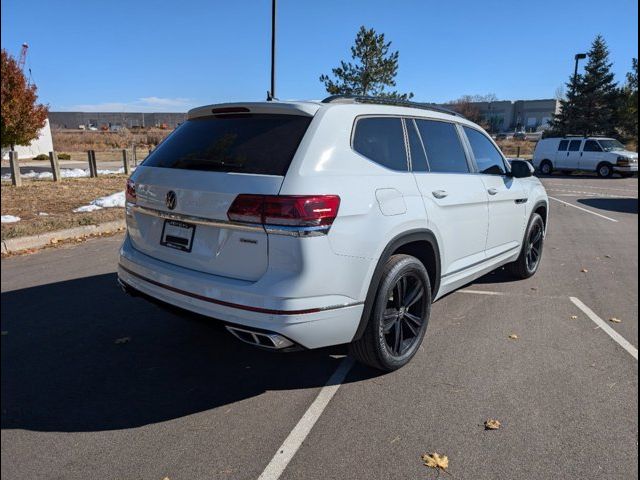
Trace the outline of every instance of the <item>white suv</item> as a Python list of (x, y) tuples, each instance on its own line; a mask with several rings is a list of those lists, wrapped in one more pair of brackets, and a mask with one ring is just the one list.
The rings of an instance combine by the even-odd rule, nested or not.
[(638, 173), (638, 156), (636, 152), (627, 151), (624, 145), (615, 139), (600, 137), (573, 137), (563, 138), (556, 137), (542, 139), (537, 143), (533, 157), (533, 165), (547, 176), (555, 170), (570, 174), (573, 170), (594, 171), (601, 177), (606, 178), (611, 177), (615, 171), (623, 176), (630, 176)]
[(190, 110), (188, 117), (136, 170), (127, 183), (127, 234), (120, 252), (118, 276), (124, 290), (223, 321), (230, 332), (245, 342), (272, 349), (316, 348), (348, 343), (357, 359), (381, 370), (393, 370), (407, 363), (417, 351), (427, 327), (432, 301), (505, 264), (519, 278), (531, 277), (539, 266), (547, 223), (548, 200), (528, 161), (507, 162), (490, 137), (478, 126), (453, 113), (423, 104), (387, 102), (363, 97), (334, 96), (319, 102), (268, 102), (213, 105)]

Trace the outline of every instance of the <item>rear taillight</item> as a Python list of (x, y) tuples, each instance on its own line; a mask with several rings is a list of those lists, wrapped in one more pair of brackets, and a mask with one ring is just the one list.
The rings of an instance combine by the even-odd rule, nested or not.
[(235, 222), (261, 224), (267, 226), (296, 227), (323, 227), (327, 230), (336, 218), (340, 203), (339, 195), (289, 196), (278, 196), (242, 194), (237, 196), (228, 211), (228, 219)]
[(135, 183), (132, 179), (128, 179), (126, 184), (126, 188), (125, 193), (126, 201), (130, 203), (136, 203), (136, 196)]

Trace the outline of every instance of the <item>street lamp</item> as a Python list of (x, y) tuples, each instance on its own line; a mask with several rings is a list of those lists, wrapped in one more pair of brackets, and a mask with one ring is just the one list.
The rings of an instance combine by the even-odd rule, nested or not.
[(575, 88), (577, 80), (578, 70), (578, 66), (579, 60), (585, 59), (588, 55), (585, 53), (579, 53), (575, 55), (575, 65), (573, 81), (574, 88)]

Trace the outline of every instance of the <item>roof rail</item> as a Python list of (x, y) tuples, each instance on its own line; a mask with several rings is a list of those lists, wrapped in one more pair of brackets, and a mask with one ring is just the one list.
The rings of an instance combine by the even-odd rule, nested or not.
[(410, 102), (412, 101), (391, 98), (343, 94), (336, 94), (328, 97), (322, 100), (322, 103), (360, 103), (377, 104), (395, 106), (400, 106), (412, 108), (416, 108), (438, 112), (457, 116), (462, 118), (466, 118), (456, 111), (441, 107), (434, 104), (428, 103)]

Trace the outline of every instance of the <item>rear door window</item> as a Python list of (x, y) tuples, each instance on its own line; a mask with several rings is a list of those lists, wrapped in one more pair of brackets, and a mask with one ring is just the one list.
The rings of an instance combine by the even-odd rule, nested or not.
[(405, 147), (404, 134), (401, 118), (392, 117), (367, 117), (358, 119), (355, 129), (353, 141), (353, 149), (357, 152), (378, 164), (392, 170), (401, 171), (408, 171), (407, 155)]
[(469, 173), (469, 167), (464, 149), (460, 140), (456, 126), (452, 123), (439, 121), (417, 119), (416, 122), (425, 149), (430, 171), (438, 173)]
[(311, 121), (311, 117), (295, 115), (267, 114), (231, 114), (217, 116), (191, 119), (182, 124), (146, 158), (142, 165), (154, 167), (208, 171), (233, 172), (284, 176), (302, 139)]
[(558, 151), (567, 151), (569, 143), (569, 141), (567, 140), (561, 140), (559, 144)]
[(570, 152), (579, 151), (581, 146), (582, 140), (572, 140), (569, 145), (569, 150)]
[(502, 155), (488, 138), (483, 134), (477, 130), (465, 126), (463, 128), (469, 141), (479, 172), (485, 174), (502, 175), (506, 175), (506, 167)]

